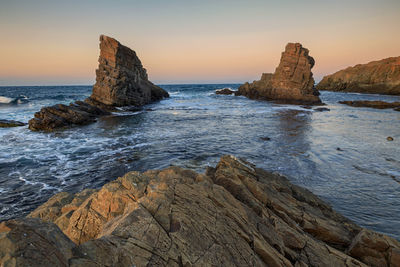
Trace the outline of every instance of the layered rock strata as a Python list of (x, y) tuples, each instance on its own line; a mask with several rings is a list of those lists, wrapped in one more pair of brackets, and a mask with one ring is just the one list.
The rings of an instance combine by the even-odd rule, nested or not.
[(68, 107), (67, 105), (59, 104), (52, 106), (43, 108), (38, 112), (34, 113), (34, 118), (29, 121), (29, 129), (36, 131), (52, 131), (52, 130), (66, 127), (70, 127), (76, 125), (85, 125), (96, 121), (99, 116), (107, 115), (111, 114), (109, 112), (96, 106), (81, 101), (77, 101), (72, 103)]
[(127, 47), (122, 45), (116, 40), (101, 34), (100, 39), (100, 49), (99, 66), (96, 72), (96, 82), (93, 88), (92, 94), (90, 98), (104, 104), (114, 106), (141, 106), (161, 99), (169, 96), (168, 93), (148, 80), (147, 72), (134, 51)]
[(314, 59), (309, 54), (308, 49), (302, 47), (301, 43), (288, 43), (281, 57), (280, 63), (273, 74), (271, 73), (266, 73), (262, 74), (261, 79), (252, 83), (246, 83), (239, 87), (238, 91), (238, 95), (243, 95), (251, 99), (274, 100), (281, 102), (296, 104), (321, 104), (318, 91), (315, 89), (313, 75), (311, 70), (315, 63)]
[(400, 57), (391, 57), (383, 60), (375, 61), (365, 64), (361, 64), (341, 70), (333, 74), (325, 76), (317, 86), (316, 86), (318, 90), (325, 90), (347, 92), (353, 92), (377, 94), (400, 95)]
[(92, 95), (84, 101), (76, 101), (68, 106), (61, 104), (43, 108), (33, 116), (36, 116), (29, 121), (29, 129), (36, 131), (51, 131), (55, 129), (87, 124), (96, 121), (97, 117), (109, 114), (110, 111), (116, 111), (115, 107), (130, 106), (139, 107), (154, 101), (157, 101), (169, 96), (167, 92), (149, 81), (146, 70), (134, 51), (127, 47), (122, 45), (116, 40), (101, 34), (100, 39), (100, 49), (99, 66), (96, 72), (96, 83), (93, 87)]
[(176, 167), (139, 173), (132, 172), (105, 185), (100, 190), (86, 190), (78, 194), (58, 193), (24, 219), (7, 221), (0, 224), (0, 265), (11, 266), (368, 266), (400, 266), (400, 243), (392, 238), (361, 228), (334, 211), (309, 191), (291, 184), (285, 177), (264, 171), (245, 161), (231, 156), (223, 156), (215, 168), (209, 168), (204, 175), (193, 171)]

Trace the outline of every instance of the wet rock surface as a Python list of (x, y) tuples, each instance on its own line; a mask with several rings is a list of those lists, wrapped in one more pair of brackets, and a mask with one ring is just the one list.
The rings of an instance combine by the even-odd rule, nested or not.
[(101, 34), (100, 39), (100, 49), (99, 66), (96, 72), (96, 83), (93, 87), (92, 95), (84, 101), (77, 101), (68, 105), (59, 104), (52, 106), (42, 108), (39, 112), (35, 113), (34, 118), (29, 121), (29, 129), (36, 131), (52, 131), (56, 129), (65, 128), (78, 125), (83, 125), (95, 122), (97, 117), (108, 115), (113, 111), (117, 111), (116, 107), (124, 106), (138, 109), (142, 106), (151, 102), (160, 100), (169, 96), (167, 92), (149, 81), (146, 70), (134, 51), (127, 47), (122, 45), (116, 40)]
[(229, 88), (225, 88), (221, 89), (217, 89), (215, 92), (216, 94), (223, 95), (231, 95), (236, 93), (238, 91), (233, 90)]
[[(232, 156), (223, 156), (215, 168), (210, 168), (203, 174), (176, 167), (139, 173), (131, 172), (105, 185), (100, 190), (86, 190), (77, 194), (59, 193), (30, 214), (30, 218), (8, 221), (0, 224), (0, 264), (14, 266), (52, 266), (56, 264), (65, 266), (282, 266), (400, 266), (400, 243), (389, 237), (361, 228), (334, 211), (324, 202), (307, 190), (290, 183), (285, 177), (259, 169), (250, 163)], [(21, 252), (32, 251), (31, 246), (40, 248), (37, 254)], [(29, 238), (22, 238), (26, 233)]]
[(374, 101), (339, 101), (340, 104), (343, 104), (348, 105), (354, 107), (366, 107), (378, 109), (390, 109), (392, 108), (396, 111), (400, 111), (400, 102), (394, 102)]
[(0, 128), (4, 128), (15, 127), (25, 126), (27, 124), (22, 122), (11, 120), (0, 120)]
[(55, 129), (70, 127), (76, 125), (85, 125), (96, 121), (99, 116), (107, 115), (111, 114), (107, 111), (82, 101), (77, 101), (72, 103), (68, 107), (67, 105), (59, 104), (53, 106), (47, 107), (42, 108), (39, 112), (35, 113), (34, 118), (29, 121), (29, 129), (36, 131), (51, 131)]
[(370, 93), (377, 94), (400, 95), (400, 57), (392, 57), (381, 60), (370, 62), (366, 64), (361, 64), (341, 70), (333, 74), (325, 76), (316, 87), (319, 90), (341, 91), (346, 92)]
[(239, 87), (238, 91), (238, 95), (242, 95), (252, 99), (273, 100), (283, 103), (296, 104), (321, 104), (318, 91), (314, 87), (314, 80), (311, 70), (315, 63), (314, 59), (309, 54), (308, 49), (302, 47), (302, 45), (298, 43), (288, 43), (281, 57), (280, 63), (273, 74), (271, 73), (266, 73), (262, 74), (261, 79), (252, 83), (246, 83)]
[(321, 107), (319, 108), (312, 109), (315, 111), (319, 112), (330, 111), (330, 109), (328, 108)]

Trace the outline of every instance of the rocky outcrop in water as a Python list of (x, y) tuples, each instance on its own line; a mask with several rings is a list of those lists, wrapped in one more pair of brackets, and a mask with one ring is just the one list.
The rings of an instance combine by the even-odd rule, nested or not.
[(285, 177), (264, 171), (245, 161), (231, 156), (223, 156), (215, 168), (209, 168), (204, 175), (193, 171), (176, 167), (139, 173), (132, 172), (105, 185), (100, 190), (85, 190), (79, 194), (59, 193), (30, 214), (29, 218), (7, 221), (0, 224), (0, 265), (13, 266), (303, 266), (400, 266), (400, 243), (392, 238), (359, 227), (336, 212), (310, 192), (289, 182)]
[(99, 66), (96, 72), (96, 83), (93, 87), (92, 95), (84, 101), (76, 101), (68, 106), (61, 104), (42, 108), (39, 112), (35, 113), (34, 118), (29, 121), (29, 129), (36, 131), (51, 131), (55, 129), (70, 127), (76, 125), (84, 125), (96, 121), (97, 117), (110, 114), (109, 111), (116, 111), (115, 107), (128, 106), (133, 106), (136, 108), (154, 101), (157, 101), (169, 96), (167, 92), (149, 81), (147, 74), (135, 52), (112, 38), (102, 35), (100, 37), (100, 49)]
[(264, 73), (259, 81), (255, 81), (252, 83), (246, 83), (239, 87), (238, 94), (252, 99), (273, 100), (281, 102), (296, 104), (321, 104), (318, 91), (314, 87), (314, 80), (311, 70), (314, 65), (315, 61), (309, 54), (308, 49), (302, 47), (302, 45), (298, 43), (288, 43), (281, 57), (280, 63), (273, 74), (269, 73)]
[(374, 61), (366, 64), (359, 64), (353, 67), (349, 67), (343, 70), (341, 70), (333, 74), (325, 76), (317, 86), (317, 90), (325, 90), (347, 92), (353, 92), (377, 94), (400, 95), (400, 57), (392, 57), (378, 61)]
[(55, 129), (63, 128), (68, 127), (75, 125), (85, 125), (96, 121), (97, 117), (110, 114), (110, 113), (102, 109), (92, 105), (86, 103), (81, 101), (77, 101), (67, 106), (62, 104), (58, 104), (53, 106), (47, 107), (42, 108), (40, 111), (35, 113), (34, 118), (29, 121), (29, 129), (36, 131), (51, 131)]
[(215, 92), (215, 94), (224, 95), (231, 95), (236, 93), (238, 92), (229, 88), (224, 88), (222, 89), (217, 89)]
[(96, 72), (96, 82), (93, 87), (93, 91), (90, 98), (107, 105), (116, 106), (141, 106), (161, 99), (169, 96), (167, 92), (149, 81), (146, 69), (143, 67), (141, 62), (134, 51), (127, 47), (122, 45), (116, 40), (101, 34), (100, 39), (100, 49), (99, 66)]
[(400, 102), (394, 102), (374, 101), (369, 101), (364, 100), (360, 101), (339, 101), (340, 104), (343, 104), (348, 105), (354, 107), (366, 107), (378, 109), (389, 109), (393, 108), (396, 111), (400, 111)]
[(25, 123), (13, 120), (0, 120), (0, 128), (4, 128), (17, 127), (24, 126), (27, 124)]

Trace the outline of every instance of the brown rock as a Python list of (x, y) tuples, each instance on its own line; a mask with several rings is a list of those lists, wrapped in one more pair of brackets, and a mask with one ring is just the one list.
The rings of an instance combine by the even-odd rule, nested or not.
[(62, 104), (58, 104), (53, 106), (47, 107), (42, 108), (39, 112), (35, 113), (34, 118), (29, 121), (29, 129), (36, 131), (51, 131), (55, 129), (70, 127), (74, 125), (85, 125), (90, 123), (95, 122), (97, 117), (110, 114), (110, 113), (106, 111), (95, 106), (90, 105), (85, 102), (80, 101), (76, 101), (68, 106)]
[[(9, 236), (23, 236), (26, 228), (15, 228), (11, 222), (0, 223), (0, 265), (11, 262), (15, 265), (47, 266), (67, 263), (71, 266), (367, 266), (398, 266), (400, 243), (393, 239), (361, 228), (334, 211), (309, 191), (291, 184), (285, 177), (259, 169), (250, 163), (232, 156), (224, 156), (215, 168), (209, 168), (205, 175), (177, 167), (144, 172), (131, 172), (103, 186), (100, 190), (83, 192), (75, 195), (60, 193), (29, 215), (56, 222), (63, 218), (64, 223), (59, 226), (76, 244), (66, 241), (61, 235), (56, 243), (53, 232), (41, 235), (41, 249), (35, 256), (35, 262), (31, 261), (30, 254), (14, 253), (16, 246), (25, 249), (37, 239), (13, 239)], [(26, 217), (17, 224), (37, 224), (40, 232), (42, 225), (53, 225)], [(53, 255), (57, 255), (60, 263), (54, 262)], [(48, 248), (47, 243), (54, 244), (53, 248)], [(55, 253), (44, 254), (44, 250)]]
[(400, 261), (393, 261), (394, 258), (400, 259), (400, 251), (398, 246), (399, 242), (396, 240), (387, 236), (373, 232), (369, 230), (364, 229), (358, 233), (358, 234), (354, 239), (348, 249), (348, 254), (361, 260), (365, 263), (371, 266), (400, 266)]
[(235, 93), (236, 92), (238, 92), (230, 89), (231, 88), (224, 88), (222, 89), (218, 89), (214, 92), (217, 94), (224, 95), (231, 95)]
[(15, 127), (24, 126), (27, 124), (22, 122), (11, 120), (0, 120), (0, 128), (4, 128)]
[(385, 59), (371, 62), (365, 64), (361, 64), (341, 70), (333, 74), (325, 76), (317, 86), (316, 86), (318, 90), (324, 90), (350, 92), (369, 93), (377, 94), (400, 95), (400, 57), (393, 57)]
[(76, 246), (72, 241), (68, 239), (56, 225), (44, 222), (38, 219), (26, 218), (23, 220), (12, 220), (0, 223), (0, 266), (68, 266), (68, 260), (73, 256), (72, 249)]
[(368, 107), (378, 109), (379, 109), (400, 108), (400, 102), (393, 102), (375, 101), (371, 101), (364, 100), (360, 101), (339, 101), (340, 104), (343, 104), (355, 107)]
[(276, 100), (280, 102), (300, 104), (321, 104), (318, 91), (314, 87), (314, 80), (311, 70), (314, 65), (315, 61), (309, 54), (308, 49), (302, 47), (302, 45), (298, 43), (288, 43), (282, 55), (280, 63), (273, 74), (267, 73), (262, 74), (261, 79), (250, 84), (246, 83), (239, 87), (238, 92), (240, 94), (253, 99)]
[(116, 40), (101, 34), (100, 39), (100, 49), (99, 66), (96, 72), (96, 83), (93, 87), (93, 91), (90, 98), (104, 104), (114, 106), (141, 106), (161, 99), (169, 96), (167, 92), (149, 81), (146, 70), (134, 51), (127, 47), (122, 45)]
[(93, 87), (92, 95), (84, 101), (76, 101), (68, 106), (61, 104), (42, 108), (39, 112), (35, 113), (35, 117), (29, 121), (29, 129), (36, 131), (52, 131), (56, 129), (88, 124), (96, 121), (97, 117), (108, 115), (113, 111), (117, 111), (115, 106), (135, 106), (136, 109), (141, 106), (161, 99), (169, 96), (167, 92), (152, 83), (148, 79), (147, 74), (135, 52), (112, 38), (102, 35), (100, 37), (100, 48), (99, 67), (96, 71), (96, 83)]

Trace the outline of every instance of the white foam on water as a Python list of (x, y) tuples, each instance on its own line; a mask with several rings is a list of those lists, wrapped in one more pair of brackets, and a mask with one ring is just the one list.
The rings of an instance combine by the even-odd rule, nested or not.
[(173, 92), (169, 92), (169, 95), (179, 95), (180, 93), (180, 91), (177, 91)]
[(400, 171), (396, 171), (391, 170), (387, 171), (388, 174), (392, 176), (399, 177), (400, 179)]
[(3, 104), (8, 104), (16, 100), (14, 99), (16, 98), (11, 98), (3, 96), (0, 96), (0, 103)]

